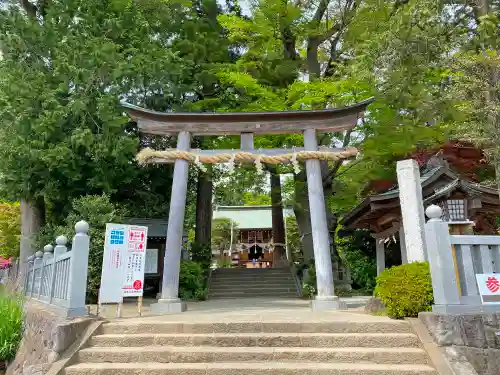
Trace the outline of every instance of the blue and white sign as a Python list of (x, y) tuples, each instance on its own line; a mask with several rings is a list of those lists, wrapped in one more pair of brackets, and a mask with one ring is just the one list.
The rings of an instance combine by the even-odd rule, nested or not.
[(147, 240), (147, 227), (121, 224), (108, 223), (106, 226), (100, 290), (99, 293), (99, 303), (120, 303), (123, 297), (139, 296), (143, 296), (144, 280), (144, 275)]
[(113, 228), (112, 228), (110, 232), (110, 237), (109, 237), (111, 246), (112, 245), (123, 245), (125, 240), (125, 231), (121, 229)]

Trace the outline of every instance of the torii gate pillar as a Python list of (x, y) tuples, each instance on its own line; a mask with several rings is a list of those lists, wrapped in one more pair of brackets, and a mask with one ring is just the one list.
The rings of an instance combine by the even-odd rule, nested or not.
[[(175, 162), (172, 186), (170, 206), (164, 262), (161, 297), (156, 304), (151, 305), (151, 311), (155, 313), (178, 313), (186, 310), (186, 304), (180, 300), (178, 294), (182, 241), (187, 193), (189, 162), (178, 158)], [(190, 132), (180, 132), (178, 136), (177, 145), (177, 150), (190, 150)]]
[[(315, 262), (317, 285), (317, 295), (312, 302), (312, 307), (313, 311), (335, 310), (340, 308), (340, 302), (338, 297), (334, 293), (334, 289), (329, 236), (325, 207), (325, 201), (321, 171), (320, 160), (306, 160), (306, 169), (309, 203)], [(304, 145), (306, 151), (317, 151), (318, 147), (316, 133), (315, 129), (308, 129), (304, 131)]]

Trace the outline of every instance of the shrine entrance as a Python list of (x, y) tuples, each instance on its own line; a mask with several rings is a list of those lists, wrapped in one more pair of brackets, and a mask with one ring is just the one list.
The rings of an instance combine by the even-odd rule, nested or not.
[[(177, 149), (162, 150), (143, 149), (136, 157), (141, 164), (156, 163), (174, 163), (174, 169), (163, 272), (161, 299), (151, 307), (151, 311), (157, 313), (176, 313), (184, 311), (186, 306), (178, 297), (179, 278), (183, 228), (185, 212), (189, 163), (193, 163), (203, 171), (205, 164), (229, 163), (231, 169), (237, 163), (254, 163), (259, 173), (263, 173), (262, 164), (292, 164), (297, 173), (300, 169), (299, 162), (305, 162), (318, 293), (312, 304), (313, 310), (334, 310), (340, 307), (339, 299), (334, 293), (332, 266), (330, 251), (330, 241), (327, 224), (320, 161), (334, 161), (354, 157), (357, 153), (357, 149), (347, 148), (318, 147), (317, 134), (328, 132), (332, 133), (353, 129), (366, 108), (374, 99), (369, 99), (352, 106), (335, 109), (274, 112), (240, 113), (163, 113), (149, 110), (126, 103), (123, 104), (130, 116), (137, 122), (139, 130), (144, 134), (177, 135)], [(254, 134), (287, 134), (290, 133), (303, 133), (305, 142), (303, 148), (254, 149)], [(241, 139), (239, 150), (203, 150), (191, 149), (191, 136), (202, 136), (225, 135), (239, 135)]]
[(263, 254), (263, 249), (258, 245), (254, 245), (249, 249), (249, 253), (248, 258), (249, 256), (249, 260), (258, 260), (263, 258), (264, 252)]

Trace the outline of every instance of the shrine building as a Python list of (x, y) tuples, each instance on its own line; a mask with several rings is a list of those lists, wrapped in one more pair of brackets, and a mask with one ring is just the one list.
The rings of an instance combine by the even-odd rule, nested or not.
[[(454, 171), (446, 160), (438, 157), (432, 159), (420, 167), (420, 184), (424, 206), (427, 207), (433, 204), (441, 206), (443, 214), (443, 219), (449, 223), (450, 232), (456, 234), (496, 234), (496, 215), (500, 214), (500, 202), (497, 189), (490, 188), (476, 183)], [(398, 242), (401, 252), (401, 263), (407, 263), (407, 250), (405, 244), (405, 236), (401, 211), (399, 185), (396, 183), (384, 192), (368, 196), (344, 217), (342, 223), (348, 229), (365, 229), (371, 231), (376, 242), (377, 274), (381, 273), (386, 267), (386, 247), (389, 242)]]

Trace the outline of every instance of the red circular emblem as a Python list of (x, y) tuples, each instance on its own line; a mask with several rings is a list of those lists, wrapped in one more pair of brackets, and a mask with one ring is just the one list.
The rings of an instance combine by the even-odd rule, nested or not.
[(136, 290), (138, 290), (142, 289), (142, 282), (139, 280), (135, 280), (133, 284), (133, 288)]
[(497, 278), (493, 277), (488, 277), (488, 278), (486, 282), (486, 286), (492, 293), (496, 293), (497, 292), (500, 290), (500, 284)]

